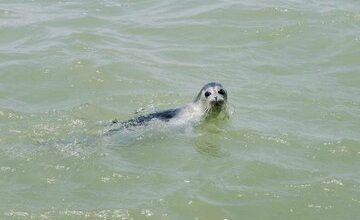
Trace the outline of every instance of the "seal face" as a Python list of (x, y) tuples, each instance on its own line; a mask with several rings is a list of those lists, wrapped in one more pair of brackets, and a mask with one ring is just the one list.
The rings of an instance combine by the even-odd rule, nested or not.
[[(198, 122), (210, 118), (217, 117), (223, 111), (227, 116), (227, 109), (226, 107), (228, 95), (227, 92), (221, 84), (216, 82), (212, 82), (203, 86), (202, 88), (194, 100), (194, 101), (182, 107), (157, 112), (142, 116), (137, 117), (124, 122), (120, 122), (120, 128), (111, 129), (106, 133), (111, 133), (118, 130), (135, 126), (144, 125), (153, 120), (158, 120), (166, 122), (173, 122), (177, 124), (188, 122)], [(119, 122), (115, 119), (112, 124), (116, 124)]]
[(227, 96), (227, 92), (224, 88), (220, 83), (213, 82), (205, 85), (201, 90), (197, 96), (194, 101), (194, 103), (199, 103), (197, 104), (202, 105), (202, 107), (205, 111), (205, 118), (211, 117), (212, 116), (216, 116), (221, 112), (225, 110), (226, 110)]

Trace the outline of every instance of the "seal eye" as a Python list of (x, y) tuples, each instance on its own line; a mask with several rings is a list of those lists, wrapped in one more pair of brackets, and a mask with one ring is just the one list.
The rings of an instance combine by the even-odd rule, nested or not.
[(204, 95), (206, 96), (204, 97), (207, 97), (211, 95), (212, 94), (208, 91), (206, 91)]
[(221, 89), (217, 92), (221, 95), (225, 95), (225, 93), (226, 93), (224, 89)]

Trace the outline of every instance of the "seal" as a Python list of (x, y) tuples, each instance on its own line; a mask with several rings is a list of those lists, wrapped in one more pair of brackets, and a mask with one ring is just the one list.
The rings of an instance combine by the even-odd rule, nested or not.
[(211, 82), (203, 86), (202, 88), (194, 100), (190, 103), (178, 108), (172, 109), (156, 112), (150, 114), (137, 117), (124, 122), (119, 122), (114, 119), (113, 124), (120, 124), (120, 126), (116, 128), (109, 130), (107, 134), (126, 128), (143, 125), (145, 125), (152, 121), (157, 120), (175, 124), (181, 124), (189, 122), (200, 122), (212, 118), (216, 118), (223, 112), (225, 116), (228, 116), (227, 111), (227, 102), (228, 96), (227, 92), (223, 86), (219, 83), (215, 82)]

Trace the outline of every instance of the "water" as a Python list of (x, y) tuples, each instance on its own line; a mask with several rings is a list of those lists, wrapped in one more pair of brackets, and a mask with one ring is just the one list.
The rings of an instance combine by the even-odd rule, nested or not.
[[(360, 3), (356, 1), (303, 1), (297, 0), (247, 1), (117, 1), (111, 0), (89, 1), (1, 0), (0, 8), (0, 219), (269, 219), (360, 219), (360, 195)], [(209, 81), (219, 81), (227, 88), (233, 113), (227, 123), (212, 122), (195, 128), (161, 129), (150, 129), (129, 134), (118, 134), (111, 141), (101, 138), (106, 123), (113, 119), (124, 120), (131, 118), (138, 109), (143, 113), (175, 107), (191, 101), (202, 86)]]

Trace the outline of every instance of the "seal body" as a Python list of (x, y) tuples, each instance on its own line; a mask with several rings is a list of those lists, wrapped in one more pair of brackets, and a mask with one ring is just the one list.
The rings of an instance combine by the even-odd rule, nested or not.
[(135, 118), (121, 123), (126, 126), (135, 126), (145, 124), (151, 121), (156, 119), (164, 121), (168, 121), (173, 118), (177, 116), (181, 109), (179, 108), (175, 109), (171, 109), (157, 112)]
[(220, 83), (212, 82), (204, 85), (194, 100), (190, 103), (178, 108), (161, 111), (137, 117), (124, 122), (113, 121), (114, 125), (120, 123), (120, 126), (117, 128), (109, 130), (111, 133), (115, 131), (119, 130), (123, 128), (127, 128), (141, 125), (145, 125), (154, 120), (158, 120), (175, 124), (180, 124), (190, 122), (199, 122), (211, 118), (219, 116), (219, 114), (223, 112), (227, 115), (227, 110), (226, 106), (227, 102), (227, 92)]

